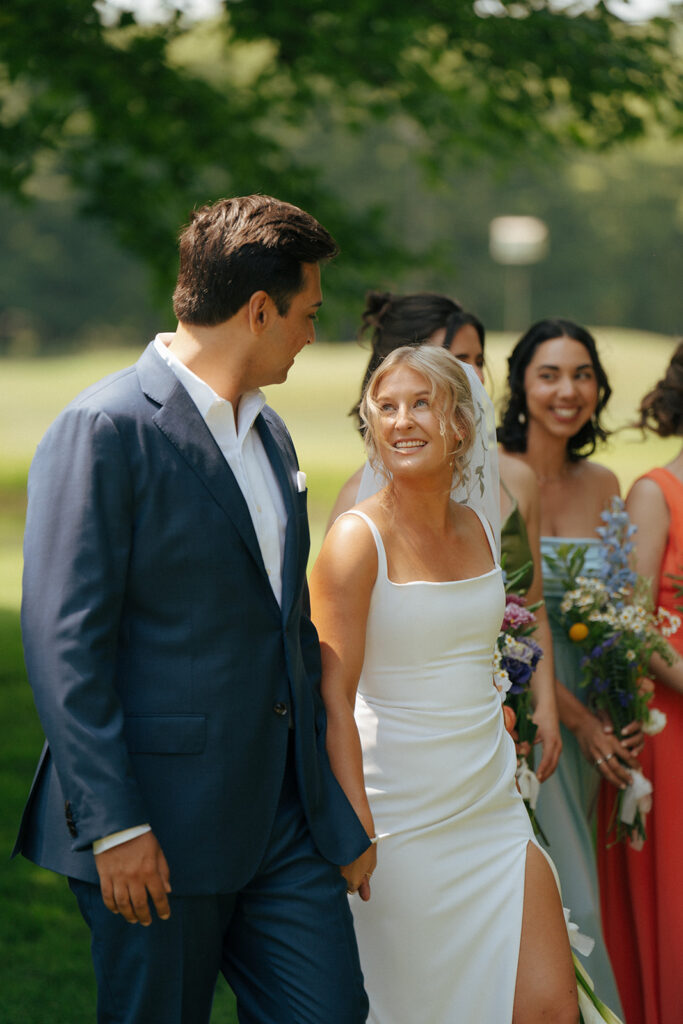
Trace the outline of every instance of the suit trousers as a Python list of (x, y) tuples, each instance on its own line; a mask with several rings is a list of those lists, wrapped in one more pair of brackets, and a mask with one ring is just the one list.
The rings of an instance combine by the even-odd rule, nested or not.
[(264, 857), (252, 880), (239, 892), (209, 896), (170, 896), (171, 918), (163, 922), (154, 915), (150, 927), (130, 924), (104, 907), (99, 887), (70, 878), (70, 884), (92, 936), (92, 954), (98, 989), (98, 1024), (208, 1024), (218, 972), (222, 972), (235, 994), (240, 1024), (362, 1024), (367, 1018), (368, 1007), (345, 885), (338, 868), (321, 857), (312, 841), (298, 795), (291, 746), (276, 818)]

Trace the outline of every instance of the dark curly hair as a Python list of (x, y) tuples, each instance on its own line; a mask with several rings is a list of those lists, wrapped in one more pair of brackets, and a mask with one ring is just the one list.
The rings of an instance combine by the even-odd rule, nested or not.
[(375, 370), (386, 356), (395, 349), (408, 345), (418, 346), (425, 343), (437, 329), (446, 328), (443, 347), (448, 349), (456, 331), (466, 323), (470, 323), (483, 333), (483, 327), (476, 317), (466, 313), (458, 302), (445, 296), (431, 293), (416, 293), (404, 296), (394, 295), (388, 292), (371, 291), (366, 294), (366, 307), (362, 315), (362, 325), (358, 335), (361, 339), (368, 330), (372, 330), (371, 340), (372, 350), (362, 383), (359, 399), (349, 414), (357, 418), (359, 429), (363, 429), (358, 409), (369, 380)]
[(598, 440), (605, 440), (609, 434), (600, 422), (600, 414), (605, 407), (611, 394), (611, 389), (604, 369), (599, 358), (594, 338), (586, 329), (569, 320), (555, 318), (541, 320), (532, 325), (516, 344), (508, 360), (507, 396), (498, 432), (498, 440), (508, 452), (526, 452), (528, 430), (526, 398), (524, 383), (525, 372), (538, 346), (544, 342), (565, 336), (581, 343), (588, 351), (598, 384), (598, 402), (594, 416), (567, 443), (567, 455), (571, 462), (590, 456), (595, 450)]
[(643, 430), (648, 429), (663, 437), (683, 435), (683, 339), (675, 350), (665, 375), (642, 400), (640, 405), (638, 426)]

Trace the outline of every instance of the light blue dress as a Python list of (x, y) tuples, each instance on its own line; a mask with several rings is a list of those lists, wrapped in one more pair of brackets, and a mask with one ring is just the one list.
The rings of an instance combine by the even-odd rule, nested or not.
[[(594, 982), (597, 995), (614, 1011), (623, 1016), (616, 985), (602, 931), (593, 826), (600, 778), (599, 773), (585, 759), (573, 734), (561, 724), (563, 748), (556, 772), (542, 785), (536, 811), (538, 819), (549, 842), (548, 849), (559, 874), (564, 906), (571, 908), (571, 920), (578, 924), (580, 931), (595, 939), (595, 948), (589, 956), (580, 958)], [(598, 539), (541, 537), (544, 592), (552, 633), (556, 677), (584, 704), (585, 692), (580, 686), (579, 653), (557, 621), (561, 599), (564, 592), (560, 583), (545, 562), (545, 555), (554, 555), (559, 544), (568, 543), (587, 544), (586, 568), (597, 566)]]

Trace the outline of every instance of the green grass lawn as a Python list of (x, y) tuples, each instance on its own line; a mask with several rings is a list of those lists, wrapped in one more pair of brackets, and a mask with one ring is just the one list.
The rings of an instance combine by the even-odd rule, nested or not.
[[(0, 860), (0, 1023), (5, 1024), (85, 1024), (95, 1019), (95, 995), (88, 950), (88, 935), (64, 881), (21, 860), (7, 862), (22, 806), (43, 740), (24, 673), (19, 634), (20, 554), (27, 466), (41, 434), (64, 404), (90, 382), (135, 360), (135, 352), (117, 350), (37, 361), (1, 361), (3, 401), (0, 407), (0, 713), (5, 731), (0, 749), (0, 797), (4, 811), (0, 820), (0, 848), (6, 852)], [(269, 400), (288, 422), (308, 478), (313, 554), (319, 548), (327, 516), (340, 485), (363, 460), (362, 446), (346, 413), (355, 400), (368, 353), (355, 344), (328, 346), (320, 344), (301, 354), (286, 386), (270, 389)], [(608, 425), (621, 428), (632, 419), (640, 397), (660, 377), (674, 348), (671, 339), (635, 332), (603, 329), (595, 332), (614, 391)], [(644, 443), (636, 431), (618, 431), (597, 458), (615, 470), (625, 490), (644, 469), (666, 462), (678, 451), (679, 442), (649, 438)], [(492, 334), (487, 353), (495, 397), (501, 397), (506, 356), (514, 339), (510, 336)], [(231, 1024), (235, 1019), (233, 999), (226, 985), (220, 984), (211, 1024)]]

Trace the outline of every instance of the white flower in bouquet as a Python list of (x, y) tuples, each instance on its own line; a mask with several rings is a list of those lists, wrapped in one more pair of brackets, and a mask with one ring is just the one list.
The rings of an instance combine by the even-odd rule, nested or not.
[(651, 736), (654, 736), (663, 730), (667, 723), (667, 717), (665, 713), (656, 708), (650, 708), (648, 721), (642, 723), (642, 731)]

